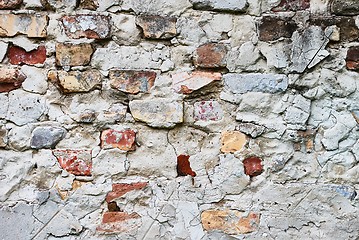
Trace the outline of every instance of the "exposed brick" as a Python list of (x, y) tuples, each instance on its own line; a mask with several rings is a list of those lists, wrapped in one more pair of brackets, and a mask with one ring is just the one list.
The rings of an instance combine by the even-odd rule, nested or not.
[(110, 24), (108, 16), (101, 15), (97, 15), (81, 14), (82, 15), (65, 16), (61, 19), (66, 35), (72, 38), (77, 39), (81, 38), (98, 39), (105, 39), (110, 37)]
[(101, 135), (101, 148), (106, 148), (104, 149), (113, 148), (118, 148), (125, 151), (132, 151), (136, 149), (136, 145), (135, 143), (136, 137), (136, 133), (132, 130), (127, 130), (119, 131), (112, 129), (107, 129), (109, 130), (104, 130)]
[(243, 216), (243, 213), (237, 210), (207, 210), (202, 212), (201, 217), (203, 228), (208, 231), (213, 230), (217, 230), (222, 231), (227, 234), (243, 234), (253, 232), (257, 230), (259, 226), (260, 218), (259, 214), (254, 213), (250, 212), (247, 216)]
[(246, 174), (252, 177), (255, 176), (260, 175), (263, 171), (262, 161), (260, 158), (256, 157), (250, 157), (243, 160), (244, 171), (245, 173)]
[(108, 233), (118, 233), (129, 232), (131, 231), (139, 228), (141, 224), (141, 217), (137, 213), (133, 213), (129, 214), (124, 212), (105, 212), (103, 216), (102, 224), (95, 229), (99, 232)]
[(48, 79), (52, 82), (64, 93), (71, 93), (88, 92), (95, 89), (100, 89), (102, 85), (102, 76), (100, 72), (96, 70), (89, 70), (84, 72), (76, 71), (72, 71), (68, 72), (64, 71), (49, 71), (48, 75)]
[(244, 147), (247, 142), (247, 136), (244, 134), (238, 131), (227, 131), (222, 133), (221, 142), (221, 151), (224, 153), (233, 153), (240, 150)]
[(133, 213), (129, 214), (124, 212), (105, 212), (103, 216), (102, 224), (103, 223), (107, 223), (120, 222), (125, 221), (129, 219), (137, 218), (141, 218), (140, 217), (137, 213)]
[(359, 13), (359, 2), (356, 0), (333, 0), (331, 6), (331, 12), (337, 15), (358, 15)]
[(77, 44), (61, 43), (57, 43), (56, 46), (56, 65), (61, 66), (77, 66), (88, 65), (91, 60), (91, 57), (93, 53), (93, 49), (91, 45), (92, 44), (85, 43)]
[(222, 119), (223, 117), (223, 111), (220, 105), (217, 101), (199, 101), (194, 104), (194, 120), (197, 121), (217, 121)]
[(0, 93), (3, 92), (8, 92), (21, 87), (22, 83), (26, 78), (26, 76), (20, 71), (16, 69), (12, 69), (0, 68)]
[(355, 41), (359, 39), (359, 30), (357, 26), (356, 25), (354, 18), (350, 17), (335, 17), (332, 16), (328, 17), (314, 17), (310, 19), (310, 24), (320, 26), (324, 29), (330, 26), (335, 25), (339, 28), (340, 32), (340, 40), (343, 41)]
[(350, 47), (347, 52), (346, 63), (346, 65), (347, 69), (357, 71), (359, 71), (359, 46), (353, 46), (355, 47)]
[(295, 22), (289, 18), (281, 18), (269, 16), (264, 16), (261, 21), (259, 25), (259, 40), (264, 41), (273, 41), (278, 39), (282, 37), (286, 38), (290, 38), (295, 30), (297, 29), (297, 26)]
[(147, 94), (154, 84), (156, 77), (156, 73), (152, 71), (146, 71), (124, 70), (110, 70), (109, 75), (111, 87), (126, 93), (136, 94), (141, 92)]
[(121, 183), (113, 184), (112, 187), (112, 191), (107, 194), (106, 198), (106, 202), (110, 203), (111, 202), (115, 199), (120, 197), (124, 195), (128, 192), (136, 190), (141, 190), (146, 187), (148, 183), (146, 182), (139, 182), (135, 183), (131, 183), (129, 184), (125, 183)]
[(185, 72), (172, 75), (172, 77), (173, 81), (172, 86), (176, 92), (182, 93), (185, 94), (189, 94), (215, 81), (220, 81), (222, 77), (221, 73), (214, 72), (196, 71), (189, 74), (189, 73)]
[(28, 52), (24, 49), (20, 47), (14, 46), (10, 46), (8, 50), (8, 57), (11, 64), (25, 64), (30, 65), (41, 64), (45, 62), (46, 58), (46, 50), (45, 46), (40, 46), (36, 49)]
[(14, 9), (18, 8), (22, 4), (23, 0), (0, 0), (0, 9)]
[(209, 43), (199, 46), (196, 51), (196, 55), (194, 59), (194, 63), (197, 67), (208, 68), (221, 68), (226, 67), (226, 59), (227, 49), (225, 45), (224, 44), (214, 43)]
[(47, 16), (40, 15), (20, 14), (14, 15), (16, 14), (0, 14), (0, 37), (12, 37), (16, 35), (22, 34), (26, 35), (31, 38), (43, 38), (47, 36), (47, 32), (48, 18)]
[(68, 172), (75, 175), (82, 176), (91, 176), (92, 166), (92, 151), (90, 150), (61, 150), (55, 149), (57, 150), (53, 150), (53, 154), (57, 159), (61, 167), (62, 168)]
[(181, 155), (177, 156), (177, 172), (178, 176), (185, 176), (189, 175), (193, 177), (197, 176), (196, 175), (196, 173), (191, 169), (189, 159), (190, 156), (186, 155)]
[(136, 23), (143, 31), (144, 36), (145, 38), (154, 39), (170, 39), (176, 36), (177, 35), (176, 26), (177, 19), (175, 17), (171, 17), (152, 15), (141, 15), (143, 16), (138, 16), (136, 19)]
[(308, 9), (310, 6), (310, 0), (281, 0), (281, 1), (278, 6), (277, 6), (271, 9), (275, 12), (288, 11), (298, 11)]

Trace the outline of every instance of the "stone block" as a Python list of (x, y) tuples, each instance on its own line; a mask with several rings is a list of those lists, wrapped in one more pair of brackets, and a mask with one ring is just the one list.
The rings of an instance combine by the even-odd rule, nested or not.
[(53, 150), (53, 154), (57, 159), (62, 169), (66, 170), (68, 172), (77, 176), (91, 176), (92, 168), (92, 151), (90, 150), (71, 150), (55, 149), (57, 150)]
[(219, 102), (212, 100), (210, 101), (200, 101), (195, 103), (194, 106), (194, 120), (197, 121), (218, 121), (222, 119), (224, 115), (223, 111)]
[(40, 46), (36, 49), (28, 52), (24, 49), (20, 47), (14, 46), (10, 46), (7, 54), (10, 63), (15, 65), (24, 64), (30, 65), (41, 64), (45, 62), (46, 58), (46, 50), (45, 46)]
[(238, 131), (227, 131), (222, 133), (221, 142), (221, 152), (226, 153), (233, 153), (242, 149), (246, 145), (248, 140), (246, 135)]
[(91, 45), (92, 44), (85, 43), (77, 44), (61, 43), (57, 43), (56, 46), (56, 65), (61, 66), (79, 66), (88, 65), (91, 60), (91, 57), (93, 53), (93, 49)]
[(259, 28), (259, 40), (264, 41), (272, 41), (277, 40), (283, 37), (284, 38), (289, 38), (292, 36), (293, 32), (297, 30), (297, 25), (292, 19), (288, 18), (284, 18), (268, 16), (264, 16), (261, 21), (258, 28)]
[(65, 136), (66, 132), (67, 131), (63, 128), (59, 127), (52, 127), (48, 126), (50, 127), (38, 127), (33, 130), (31, 138), (31, 148), (37, 149), (46, 148), (54, 148), (59, 141)]
[(140, 93), (148, 93), (154, 84), (156, 77), (156, 73), (152, 71), (145, 71), (125, 70), (110, 70), (109, 75), (111, 87), (126, 93), (135, 94)]
[(177, 18), (173, 17), (160, 16), (156, 15), (141, 15), (136, 18), (136, 23), (142, 30), (145, 38), (152, 39), (170, 39), (176, 36), (177, 34), (176, 26)]
[(226, 61), (227, 49), (225, 45), (224, 44), (214, 43), (207, 43), (197, 48), (195, 57), (194, 58), (194, 63), (196, 67), (207, 68), (222, 68), (226, 67)]
[(199, 71), (195, 71), (191, 73), (189, 73), (185, 72), (172, 75), (172, 79), (173, 81), (172, 86), (175, 91), (179, 93), (188, 94), (192, 93), (194, 91), (198, 90), (207, 85), (215, 81), (220, 81), (222, 77), (222, 73), (212, 72)]
[(193, 5), (193, 9), (204, 10), (222, 11), (235, 12), (245, 12), (248, 6), (248, 4), (247, 0), (190, 0)]
[(47, 36), (48, 17), (44, 15), (19, 14), (16, 15), (14, 14), (0, 14), (0, 37), (12, 37), (21, 34), (25, 35), (30, 38), (43, 38)]
[(105, 39), (110, 37), (111, 30), (110, 27), (110, 17), (102, 15), (78, 14), (80, 15), (66, 16), (62, 17), (61, 21), (65, 31), (66, 35), (71, 38), (77, 39), (81, 38), (98, 39)]

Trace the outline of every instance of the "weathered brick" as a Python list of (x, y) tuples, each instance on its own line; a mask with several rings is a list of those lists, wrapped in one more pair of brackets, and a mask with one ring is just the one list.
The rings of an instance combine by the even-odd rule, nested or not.
[(247, 141), (247, 136), (244, 134), (238, 131), (227, 131), (222, 133), (221, 142), (221, 151), (224, 153), (233, 153), (240, 150), (246, 145)]
[(288, 11), (296, 11), (305, 10), (309, 8), (310, 6), (310, 0), (281, 0), (281, 1), (278, 6), (277, 6), (271, 9), (275, 12)]
[(264, 16), (261, 21), (259, 25), (259, 40), (264, 41), (273, 41), (278, 39), (282, 37), (286, 38), (290, 38), (295, 30), (297, 29), (297, 25), (292, 19), (288, 18), (283, 18), (268, 16)]
[(156, 73), (152, 71), (146, 71), (124, 70), (110, 70), (109, 75), (111, 87), (126, 93), (136, 94), (141, 92), (147, 94), (154, 84), (156, 77)]
[(144, 36), (145, 38), (154, 39), (170, 39), (176, 36), (177, 35), (176, 26), (177, 19), (175, 17), (171, 17), (152, 15), (141, 15), (136, 18), (136, 23), (143, 31)]
[(72, 71), (68, 72), (64, 71), (49, 71), (48, 75), (48, 79), (52, 82), (64, 93), (88, 92), (95, 89), (100, 89), (102, 85), (102, 76), (100, 72), (96, 70), (89, 70), (84, 72), (76, 71)]
[(194, 120), (197, 121), (217, 121), (222, 119), (223, 117), (223, 111), (220, 105), (217, 101), (199, 101), (194, 104)]
[(347, 69), (352, 70), (359, 71), (359, 46), (353, 46), (348, 49), (346, 59), (346, 65)]
[(47, 36), (48, 17), (43, 15), (18, 14), (17, 15), (13, 14), (0, 14), (0, 37), (12, 37), (16, 35), (22, 34), (26, 35), (31, 38), (43, 38)]
[(66, 35), (72, 38), (77, 39), (81, 38), (98, 39), (105, 39), (110, 37), (110, 20), (108, 16), (100, 15), (80, 14), (82, 15), (65, 16), (61, 19)]
[(225, 0), (227, 1), (219, 0), (189, 0), (192, 2), (193, 6), (194, 9), (203, 10), (223, 11), (236, 12), (245, 12), (248, 6), (248, 4), (247, 0)]
[(91, 176), (92, 166), (92, 151), (90, 150), (69, 150), (55, 149), (57, 150), (53, 150), (53, 154), (57, 159), (62, 169), (63, 169), (72, 174), (79, 176)]
[(146, 123), (150, 126), (155, 127), (162, 127), (169, 128), (173, 127), (177, 124), (183, 122), (183, 102), (174, 101), (170, 99), (166, 99), (156, 98), (158, 99), (146, 100), (134, 100), (129, 103), (129, 106), (131, 113), (135, 120), (141, 121)]
[(93, 49), (91, 45), (92, 44), (84, 43), (79, 44), (61, 43), (57, 43), (56, 46), (56, 65), (61, 66), (78, 66), (87, 65), (91, 61), (91, 57), (93, 53)]
[(226, 67), (226, 59), (227, 49), (225, 45), (224, 44), (214, 43), (207, 43), (197, 48), (195, 57), (194, 58), (194, 63), (197, 67), (206, 68), (221, 68)]
[(245, 173), (246, 174), (252, 177), (255, 176), (260, 175), (263, 171), (262, 161), (260, 158), (256, 157), (250, 157), (243, 160), (244, 171)]
[(104, 130), (101, 135), (101, 148), (107, 149), (112, 148), (117, 148), (121, 150), (128, 151), (132, 151), (136, 149), (136, 142), (135, 144), (136, 138), (136, 133), (132, 130), (127, 130), (119, 131), (112, 129), (107, 129), (109, 130)]
[(18, 8), (22, 4), (23, 0), (0, 0), (0, 9), (14, 9)]
[(20, 47), (14, 46), (10, 46), (8, 50), (8, 54), (7, 55), (11, 64), (25, 64), (30, 65), (41, 64), (45, 62), (46, 58), (46, 50), (45, 46), (40, 46), (36, 49), (28, 52), (24, 49)]
[(141, 224), (141, 216), (136, 213), (131, 213), (131, 214), (123, 212), (105, 212), (103, 216), (102, 224), (95, 229), (99, 232), (108, 233), (120, 233), (129, 232), (131, 231), (139, 228)]
[(356, 0), (333, 0), (331, 3), (331, 12), (337, 15), (358, 15), (359, 13), (359, 2)]
[(109, 203), (118, 198), (122, 196), (131, 191), (137, 190), (141, 190), (146, 187), (148, 183), (146, 182), (137, 182), (135, 183), (121, 183), (113, 184), (112, 187), (112, 191), (107, 194), (106, 198), (106, 202)]
[(26, 76), (20, 71), (16, 69), (12, 69), (0, 68), (0, 93), (3, 92), (8, 92), (21, 87), (22, 83), (26, 78)]
[(191, 169), (189, 159), (190, 156), (186, 155), (181, 155), (177, 156), (177, 172), (178, 176), (185, 176), (189, 175), (193, 177), (197, 176), (196, 175), (196, 173)]
[(172, 75), (172, 79), (173, 81), (172, 86), (176, 92), (182, 93), (185, 94), (189, 94), (215, 81), (220, 81), (222, 77), (221, 73), (214, 72), (196, 71), (189, 74), (189, 73), (185, 72)]
[(66, 132), (67, 131), (63, 128), (59, 127), (53, 127), (47, 126), (49, 127), (38, 127), (33, 130), (31, 138), (30, 146), (35, 149), (48, 148), (54, 148), (59, 141), (65, 136)]
[(235, 235), (248, 233), (253, 232), (257, 230), (259, 226), (260, 218), (259, 214), (254, 213), (250, 212), (247, 216), (243, 216), (243, 212), (236, 210), (206, 210), (201, 213), (201, 217), (203, 228), (208, 231), (213, 230), (217, 230), (222, 231), (227, 234), (235, 234)]
[(321, 17), (315, 16), (317, 17), (312, 17), (310, 20), (310, 24), (313, 25), (321, 26), (323, 30), (327, 27), (335, 25), (339, 28), (340, 36), (340, 40), (343, 41), (355, 41), (359, 39), (359, 30), (355, 22), (354, 18), (350, 17), (332, 17), (334, 16), (326, 17)]

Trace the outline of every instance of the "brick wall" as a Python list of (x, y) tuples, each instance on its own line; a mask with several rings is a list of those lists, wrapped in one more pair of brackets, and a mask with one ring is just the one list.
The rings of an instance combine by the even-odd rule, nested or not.
[(197, 239), (357, 239), (359, 235), (359, 203), (357, 195), (359, 179), (359, 92), (359, 1), (352, 0), (81, 0), (0, 0), (0, 237), (5, 239)]

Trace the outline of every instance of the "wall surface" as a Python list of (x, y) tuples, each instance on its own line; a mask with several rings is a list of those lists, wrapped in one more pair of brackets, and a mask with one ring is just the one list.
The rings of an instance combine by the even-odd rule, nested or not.
[(185, 240), (276, 239), (359, 239), (359, 101), (359, 0), (71, 0), (0, 0), (0, 239), (10, 240), (45, 239), (167, 239)]

